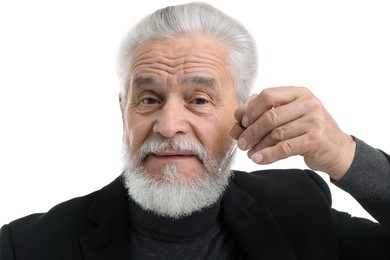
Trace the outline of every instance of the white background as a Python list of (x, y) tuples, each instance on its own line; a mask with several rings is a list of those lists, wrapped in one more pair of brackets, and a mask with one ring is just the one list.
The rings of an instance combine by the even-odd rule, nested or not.
[[(121, 120), (118, 102), (118, 84), (115, 72), (115, 58), (120, 38), (130, 25), (146, 14), (166, 5), (182, 3), (186, 1), (84, 1), (0, 0), (0, 225), (30, 213), (46, 211), (59, 202), (94, 191), (107, 184), (121, 173)], [(320, 99), (345, 131), (358, 137), (375, 147), (390, 151), (388, 116), (388, 97), (390, 62), (389, 39), (390, 9), (385, 1), (347, 1), (339, 0), (317, 1), (208, 1), (239, 20), (254, 34), (258, 44), (260, 60), (260, 72), (254, 93), (266, 87), (285, 85), (297, 85), (309, 87)], [(246, 170), (269, 168), (307, 168), (300, 157), (292, 158), (267, 166), (258, 166), (247, 160), (244, 153), (240, 153), (235, 168)], [(334, 198), (334, 207), (357, 216), (369, 217), (351, 197), (330, 184)]]

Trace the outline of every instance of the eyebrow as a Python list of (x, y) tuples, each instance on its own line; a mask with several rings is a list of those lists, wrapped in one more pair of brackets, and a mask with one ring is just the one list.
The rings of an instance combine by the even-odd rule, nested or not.
[(133, 85), (137, 87), (143, 85), (155, 85), (159, 83), (159, 82), (160, 81), (155, 78), (148, 76), (138, 76), (132, 81)]
[[(186, 77), (180, 81), (183, 84), (195, 84), (204, 85), (211, 88), (211, 89), (215, 89), (216, 87), (216, 82), (214, 78), (201, 76), (188, 76), (190, 77)], [(133, 83), (134, 86), (137, 87), (144, 85), (156, 85), (160, 83), (161, 82), (157, 79), (153, 77), (149, 76), (138, 76), (134, 78)]]
[(194, 84), (205, 85), (213, 89), (217, 88), (216, 87), (216, 82), (214, 78), (201, 76), (191, 76), (185, 78), (180, 82), (183, 84)]

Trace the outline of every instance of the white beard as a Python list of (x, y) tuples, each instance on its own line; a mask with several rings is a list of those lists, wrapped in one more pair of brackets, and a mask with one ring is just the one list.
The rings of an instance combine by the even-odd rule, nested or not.
[[(127, 188), (129, 196), (144, 209), (165, 217), (178, 218), (185, 216), (210, 206), (217, 202), (227, 187), (231, 176), (230, 163), (219, 172), (218, 170), (225, 153), (217, 159), (208, 158), (206, 150), (196, 141), (191, 141), (181, 138), (168, 139), (157, 136), (151, 136), (142, 146), (136, 155), (131, 155), (127, 146), (128, 145), (124, 145), (124, 170), (123, 174), (125, 187)], [(151, 174), (147, 173), (142, 164), (148, 154), (152, 152), (159, 152), (168, 149), (174, 149), (190, 151), (197, 155), (202, 164), (204, 169), (195, 180), (183, 182), (180, 178), (181, 173), (179, 167), (173, 163), (164, 164), (162, 168), (162, 178), (158, 180), (151, 178)]]

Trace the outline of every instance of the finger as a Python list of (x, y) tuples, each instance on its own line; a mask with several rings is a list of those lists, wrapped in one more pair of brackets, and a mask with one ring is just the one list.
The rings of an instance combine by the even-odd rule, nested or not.
[(261, 115), (272, 108), (287, 104), (295, 100), (299, 97), (303, 95), (302, 93), (308, 91), (307, 89), (298, 87), (278, 87), (274, 88), (269, 88), (265, 89), (251, 102), (247, 105), (247, 109), (242, 117), (242, 121), (241, 122), (244, 127), (247, 127), (260, 118)]
[(298, 136), (298, 137), (291, 139), (286, 140), (279, 143), (271, 147), (268, 147), (259, 151), (255, 153), (250, 157), (252, 161), (258, 164), (269, 164), (280, 160), (285, 159), (291, 156), (297, 155), (304, 151), (305, 147), (307, 147), (305, 144), (305, 136)]
[(269, 134), (275, 129), (293, 121), (298, 120), (303, 117), (303, 116), (308, 109), (308, 105), (303, 102), (299, 101), (294, 101), (294, 102), (265, 111), (262, 115), (243, 132), (238, 141), (238, 145), (240, 149), (245, 150), (250, 149), (264, 138)]
[(275, 128), (263, 138), (248, 151), (248, 156), (251, 157), (255, 153), (267, 147), (273, 146), (285, 140), (291, 139), (298, 136), (303, 135), (312, 126), (307, 122), (303, 122), (306, 120), (300, 119), (301, 120), (296, 120)]

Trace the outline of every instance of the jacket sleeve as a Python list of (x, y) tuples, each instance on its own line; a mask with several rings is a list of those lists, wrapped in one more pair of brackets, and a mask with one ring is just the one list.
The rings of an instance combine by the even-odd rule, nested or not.
[(347, 192), (357, 200), (362, 206), (378, 223), (366, 219), (354, 217), (347, 213), (332, 210), (332, 215), (337, 239), (341, 256), (341, 259), (390, 259), (390, 156), (381, 150), (372, 147), (360, 140), (354, 137), (357, 147), (354, 160), (349, 170), (343, 179), (339, 181), (332, 181), (332, 183)]
[(356, 145), (356, 150), (354, 159), (347, 173), (341, 180), (337, 181), (331, 180), (333, 184), (337, 186), (350, 194), (358, 200), (361, 199), (365, 200), (365, 199), (390, 202), (390, 155), (378, 149), (372, 147), (355, 137)]
[(332, 209), (332, 214), (336, 237), (340, 255), (340, 259), (345, 260), (349, 259), (358, 260), (372, 260), (370, 259), (381, 260), (390, 259), (390, 232), (382, 225), (363, 218), (353, 217), (350, 214)]
[(12, 242), (11, 233), (10, 229), (8, 225), (4, 225), (0, 230), (0, 260), (11, 260), (15, 259), (13, 247)]
[(339, 181), (332, 181), (335, 185), (352, 195), (363, 207), (374, 218), (386, 229), (390, 232), (390, 156), (381, 150), (373, 148), (357, 138), (355, 138), (357, 146), (355, 158), (349, 170), (343, 179)]
[[(354, 217), (347, 213), (331, 209), (332, 218), (336, 243), (338, 247), (341, 260), (390, 260), (390, 231), (389, 227), (390, 213), (390, 203), (385, 200), (365, 199), (358, 199), (358, 200), (368, 212), (375, 216), (379, 223), (374, 222), (370, 220), (362, 218)], [(309, 174), (316, 183), (322, 190), (331, 206), (332, 201), (330, 191), (328, 185), (315, 173), (308, 170)]]

